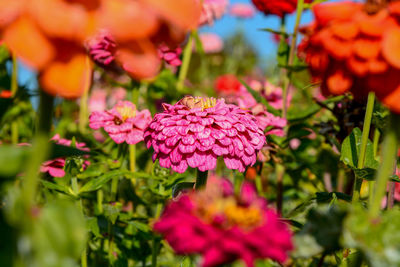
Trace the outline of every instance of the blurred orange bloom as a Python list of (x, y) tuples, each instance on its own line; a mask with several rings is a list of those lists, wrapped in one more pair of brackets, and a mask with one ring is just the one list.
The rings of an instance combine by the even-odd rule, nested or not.
[(314, 79), (321, 81), (324, 94), (342, 94), (351, 91), (356, 98), (364, 97), (371, 91), (375, 92), (379, 99), (394, 112), (400, 113), (400, 12), (400, 2), (394, 2), (378, 10), (371, 12), (371, 8), (361, 3), (349, 2), (321, 4), (314, 6), (315, 22), (301, 31), (306, 35), (299, 47), (299, 53), (308, 63)]
[(115, 57), (119, 64), (134, 78), (141, 79), (156, 76), (160, 64), (157, 54), (156, 45), (160, 42), (170, 43), (182, 41), (186, 32), (196, 26), (200, 13), (200, 8), (196, 0), (99, 0), (0, 0), (0, 31), (1, 37), (10, 49), (14, 53), (25, 63), (39, 72), (40, 84), (48, 93), (68, 98), (74, 98), (80, 96), (90, 77), (92, 67), (87, 58), (87, 44), (101, 32), (107, 31), (118, 43), (118, 50)]

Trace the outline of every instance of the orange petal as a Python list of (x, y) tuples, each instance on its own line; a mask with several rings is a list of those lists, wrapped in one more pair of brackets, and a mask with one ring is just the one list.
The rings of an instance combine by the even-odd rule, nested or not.
[(337, 59), (342, 59), (346, 58), (350, 56), (352, 52), (352, 42), (344, 41), (342, 41), (336, 38), (331, 35), (332, 36), (323, 39), (322, 41), (325, 48), (329, 53), (331, 55)]
[(398, 16), (400, 16), (400, 2), (396, 1), (395, 2), (391, 2), (389, 5), (389, 9), (388, 7), (390, 14), (392, 14)]
[(130, 49), (124, 48), (118, 50), (116, 54), (116, 60), (122, 67), (132, 78), (139, 79), (149, 79), (155, 77), (158, 73), (161, 63), (156, 51), (152, 52), (140, 53)]
[(368, 62), (359, 58), (355, 57), (351, 57), (347, 59), (346, 64), (347, 62), (347, 67), (355, 74), (358, 76), (363, 76), (368, 73), (369, 66)]
[(358, 32), (358, 27), (356, 23), (354, 22), (346, 22), (342, 23), (336, 23), (331, 25), (331, 30), (333, 34), (335, 36), (345, 40), (349, 40), (354, 38), (357, 36)]
[(364, 39), (360, 38), (356, 40), (355, 40), (353, 44), (353, 50), (356, 55), (362, 58), (366, 59), (375, 58), (378, 56), (381, 49), (381, 44), (379, 41), (375, 41), (368, 39)]
[(378, 59), (373, 59), (369, 61), (368, 62), (369, 71), (374, 74), (382, 73), (386, 71), (388, 71), (387, 70), (389, 66), (388, 65), (385, 61)]
[(395, 67), (400, 69), (400, 29), (398, 26), (397, 28), (393, 28), (386, 31), (384, 34), (382, 42), (382, 52), (383, 56), (388, 62), (390, 64)]
[(110, 32), (116, 40), (118, 42), (133, 40), (148, 37), (157, 31), (159, 26), (159, 22), (153, 11), (143, 4), (137, 1), (127, 0), (109, 1), (111, 0), (103, 0), (101, 10), (98, 18), (100, 22), (100, 26), (110, 31)]
[(55, 61), (46, 68), (40, 75), (40, 81), (44, 90), (50, 94), (54, 95), (58, 95), (65, 98), (76, 98), (80, 96), (90, 83), (91, 78), (92, 68), (90, 61), (85, 54), (77, 54), (68, 61)]
[(9, 26), (6, 29), (3, 37), (5, 42), (10, 49), (28, 65), (36, 69), (42, 69), (54, 56), (55, 50), (52, 44), (46, 37), (36, 26), (34, 22), (25, 16), (20, 18)]
[(353, 81), (351, 76), (341, 70), (338, 70), (328, 77), (327, 81), (327, 85), (328, 89), (332, 94), (339, 95), (344, 93), (350, 89), (352, 85)]
[(184, 28), (189, 29), (193, 29), (197, 27), (200, 15), (201, 9), (200, 5), (200, 1), (194, 0), (141, 0), (142, 2), (147, 4), (153, 8), (162, 16), (168, 20)]
[(380, 37), (385, 29), (386, 29), (386, 24), (388, 20), (388, 14), (387, 10), (383, 9), (381, 11), (374, 15), (370, 15), (366, 13), (362, 12), (358, 13), (355, 17), (355, 21), (357, 21), (357, 23), (361, 32), (369, 36), (374, 37)]
[(46, 34), (59, 38), (83, 40), (86, 36), (82, 36), (86, 29), (89, 21), (88, 13), (82, 6), (74, 4), (68, 3), (66, 1), (58, 0), (36, 0), (31, 2), (29, 8), (30, 12), (40, 27)]
[(362, 9), (362, 4), (358, 3), (350, 2), (346, 1), (344, 2), (338, 2), (323, 4), (319, 4), (315, 5), (313, 9), (317, 22), (321, 25), (325, 25), (333, 20), (350, 20), (354, 15), (357, 12)]
[(23, 10), (25, 0), (0, 0), (0, 27), (4, 27), (6, 25), (10, 23), (14, 20), (20, 15)]

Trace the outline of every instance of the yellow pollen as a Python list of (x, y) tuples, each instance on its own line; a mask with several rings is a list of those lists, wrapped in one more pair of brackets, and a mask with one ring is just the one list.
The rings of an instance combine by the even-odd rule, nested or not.
[(128, 118), (132, 118), (136, 116), (136, 109), (131, 108), (133, 107), (125, 106), (120, 106), (115, 109), (120, 113), (121, 117), (122, 115), (122, 120), (124, 121), (128, 119)]
[(181, 103), (186, 106), (190, 109), (197, 108), (201, 108), (203, 112), (204, 110), (215, 106), (217, 102), (217, 99), (210, 97), (200, 97), (186, 96), (182, 99)]

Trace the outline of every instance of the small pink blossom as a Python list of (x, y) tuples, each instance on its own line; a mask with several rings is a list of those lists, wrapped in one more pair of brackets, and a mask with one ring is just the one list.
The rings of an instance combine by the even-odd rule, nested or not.
[(223, 50), (224, 44), (222, 39), (219, 35), (212, 33), (201, 33), (199, 36), (203, 49), (206, 54), (217, 53), (221, 52)]
[(202, 10), (199, 21), (199, 25), (202, 26), (207, 24), (209, 25), (213, 25), (213, 24), (216, 19), (220, 19), (224, 14), (228, 5), (229, 1), (227, 0), (202, 0)]
[(163, 44), (161, 44), (158, 48), (158, 52), (159, 58), (163, 60), (168, 64), (175, 67), (179, 66), (183, 63), (182, 62), (179, 58), (182, 52), (182, 48), (180, 47), (178, 47), (174, 49), (169, 48), (167, 45)]
[(254, 16), (255, 12), (255, 11), (252, 5), (244, 3), (236, 3), (231, 6), (230, 11), (229, 13), (233, 16), (235, 16), (239, 18), (251, 18)]
[[(157, 232), (161, 233), (177, 254), (199, 254), (203, 256), (201, 267), (214, 267), (231, 263), (236, 260), (240, 259), (249, 267), (253, 267), (255, 259), (271, 259), (283, 263), (287, 260), (289, 251), (293, 249), (290, 232), (287, 225), (281, 221), (275, 211), (267, 207), (265, 200), (257, 195), (253, 186), (247, 182), (243, 184), (240, 194), (235, 196), (232, 184), (224, 179), (210, 180), (205, 190), (197, 191), (182, 195), (178, 200), (169, 203), (158, 222), (155, 223), (154, 228)], [(230, 186), (230, 190), (225, 189)]]
[(151, 120), (151, 115), (150, 111), (146, 109), (141, 111), (136, 110), (136, 106), (132, 103), (128, 101), (119, 101), (112, 109), (100, 112), (98, 111), (94, 112), (90, 115), (89, 122), (89, 127), (96, 130), (103, 128), (115, 142), (119, 144), (125, 142), (129, 144), (136, 144), (143, 140), (143, 131), (149, 124)]
[(224, 99), (202, 98), (187, 96), (174, 105), (164, 104), (164, 112), (156, 114), (153, 120), (145, 132), (144, 137), (148, 148), (154, 147), (153, 160), (159, 159), (160, 166), (167, 168), (172, 168), (175, 172), (184, 173), (188, 166), (204, 171), (216, 168), (217, 157), (222, 156), (228, 169), (236, 169), (243, 173), (246, 166), (253, 165), (256, 161), (256, 154), (262, 147), (265, 142), (265, 137), (255, 118), (248, 110), (244, 110), (235, 105), (225, 103)]
[(90, 40), (88, 47), (89, 53), (89, 54), (96, 63), (102, 66), (107, 66), (111, 64), (115, 59), (116, 46), (116, 42), (115, 41), (111, 35), (105, 31), (100, 33), (94, 39)]

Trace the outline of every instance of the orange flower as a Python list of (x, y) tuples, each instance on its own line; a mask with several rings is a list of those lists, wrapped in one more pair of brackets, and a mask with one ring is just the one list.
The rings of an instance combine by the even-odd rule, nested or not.
[(87, 59), (86, 45), (101, 32), (106, 31), (115, 39), (118, 45), (118, 51), (115, 55), (116, 60), (132, 77), (138, 79), (149, 78), (156, 75), (160, 64), (156, 48), (158, 42), (171, 43), (176, 43), (182, 40), (186, 31), (196, 26), (200, 13), (200, 9), (196, 0), (139, 0), (135, 1), (127, 0), (14, 0), (0, 0), (0, 31), (1, 37), (10, 49), (14, 53), (25, 63), (38, 71), (40, 83), (44, 90), (51, 94), (69, 98), (79, 97), (90, 79), (92, 66)]
[(314, 12), (316, 20), (312, 25), (305, 27), (302, 31), (306, 35), (299, 47), (299, 53), (309, 65), (313, 78), (322, 82), (321, 88), (325, 94), (342, 94), (346, 92), (352, 92), (355, 97), (360, 98), (364, 97), (371, 91), (375, 92), (379, 99), (394, 112), (400, 113), (400, 6), (400, 2), (394, 2), (372, 14), (367, 14), (368, 7), (360, 3), (348, 2), (321, 4), (314, 7)]

